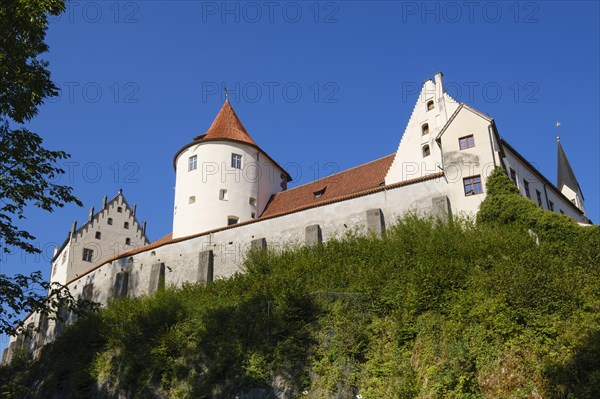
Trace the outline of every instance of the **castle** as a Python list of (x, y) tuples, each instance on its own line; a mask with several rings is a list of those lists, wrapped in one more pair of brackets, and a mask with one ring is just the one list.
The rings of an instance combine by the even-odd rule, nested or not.
[[(91, 209), (87, 222), (78, 229), (75, 222), (64, 243), (57, 249), (52, 261), (51, 281), (67, 285), (74, 296), (106, 304), (110, 298), (152, 294), (166, 285), (178, 286), (184, 283), (206, 283), (240, 272), (245, 255), (251, 248), (276, 249), (291, 245), (316, 245), (351, 229), (383, 235), (386, 225), (402, 214), (413, 212), (446, 218), (453, 214), (475, 214), (486, 194), (486, 178), (496, 166), (504, 168), (521, 193), (544, 209), (565, 214), (584, 224), (591, 223), (585, 213), (583, 193), (559, 141), (558, 146), (558, 180), (555, 186), (501, 137), (492, 118), (466, 104), (457, 102), (445, 92), (442, 73), (438, 73), (433, 80), (425, 81), (396, 152), (392, 154), (306, 184), (289, 189), (290, 175), (252, 139), (227, 100), (206, 133), (194, 138), (176, 153), (173, 162), (176, 178), (172, 233), (152, 243), (146, 238), (145, 225), (136, 219), (136, 205), (130, 206), (121, 191), (108, 202), (105, 196), (100, 210)], [(25, 348), (34, 354), (51, 341), (75, 318), (67, 312), (59, 311), (62, 320), (53, 321), (40, 314), (29, 314), (24, 324), (29, 332), (13, 337), (1, 359), (8, 363), (17, 348)]]

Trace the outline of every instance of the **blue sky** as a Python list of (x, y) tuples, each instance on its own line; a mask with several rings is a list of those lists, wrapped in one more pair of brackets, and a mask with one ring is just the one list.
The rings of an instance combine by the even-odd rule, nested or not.
[(588, 214), (596, 224), (600, 221), (599, 175), (600, 11), (598, 2), (552, 1), (499, 2), (343, 1), (339, 2), (289, 1), (228, 2), (174, 1), (71, 1), (65, 14), (51, 20), (48, 36), (51, 78), (62, 88), (61, 96), (44, 105), (29, 127), (43, 136), (47, 147), (67, 151), (73, 155), (60, 182), (71, 185), (85, 207), (68, 206), (51, 214), (32, 210), (22, 226), (30, 230), (45, 253), (41, 256), (11, 254), (0, 263), (2, 273), (29, 272), (40, 269), (48, 276), (53, 247), (64, 241), (72, 220), (85, 221), (90, 206), (99, 207), (103, 195), (114, 196), (121, 187), (130, 203), (138, 203), (138, 218), (148, 220), (148, 234), (153, 241), (171, 232), (174, 179), (172, 156), (191, 138), (206, 131), (223, 102), (222, 84), (234, 92), (229, 99), (254, 140), (282, 165), (293, 165), (296, 185), (395, 152), (416, 99), (415, 87), (442, 70), (450, 94), (495, 118), (500, 134), (552, 181), (556, 178), (556, 138), (558, 133), (584, 192)]

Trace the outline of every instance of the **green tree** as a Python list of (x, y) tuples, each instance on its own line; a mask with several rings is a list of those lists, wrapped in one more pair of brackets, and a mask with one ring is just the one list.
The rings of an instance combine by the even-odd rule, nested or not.
[[(70, 156), (64, 152), (49, 150), (43, 147), (43, 140), (39, 135), (27, 129), (22, 125), (34, 118), (45, 99), (58, 95), (58, 90), (51, 80), (47, 61), (40, 59), (40, 55), (49, 49), (45, 41), (49, 15), (59, 15), (65, 8), (64, 0), (0, 0), (0, 245), (5, 253), (14, 249), (32, 253), (40, 252), (32, 245), (33, 235), (17, 225), (18, 220), (25, 219), (28, 207), (33, 206), (51, 212), (67, 203), (82, 204), (72, 193), (72, 188), (54, 183), (64, 172), (57, 162)], [(45, 283), (38, 271), (28, 276), (23, 275), (9, 276), (0, 273), (0, 332), (14, 333), (19, 324), (15, 317), (20, 313), (36, 311), (49, 312), (54, 306), (67, 304), (70, 308), (75, 303), (64, 287)]]

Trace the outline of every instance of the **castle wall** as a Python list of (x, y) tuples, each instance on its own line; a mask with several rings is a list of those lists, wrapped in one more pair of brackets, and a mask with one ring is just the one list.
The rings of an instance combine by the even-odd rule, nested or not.
[[(126, 256), (102, 265), (67, 285), (73, 296), (105, 304), (112, 298), (123, 296), (137, 297), (154, 293), (161, 284), (161, 267), (164, 274), (163, 281), (166, 286), (180, 286), (185, 283), (209, 282), (219, 278), (226, 278), (243, 271), (243, 262), (250, 248), (256, 244), (278, 251), (286, 248), (319, 242), (342, 236), (348, 231), (363, 233), (380, 231), (393, 224), (397, 217), (411, 211), (445, 217), (450, 213), (450, 205), (446, 197), (448, 186), (442, 176), (408, 185), (387, 189), (365, 195), (284, 215), (237, 226), (149, 249), (131, 256)], [(29, 350), (33, 353), (61, 333), (64, 327), (75, 320), (74, 316), (63, 313), (66, 322), (46, 321), (47, 327), (43, 333), (38, 333), (26, 343)], [(35, 313), (26, 320), (26, 324), (38, 325), (41, 317)]]

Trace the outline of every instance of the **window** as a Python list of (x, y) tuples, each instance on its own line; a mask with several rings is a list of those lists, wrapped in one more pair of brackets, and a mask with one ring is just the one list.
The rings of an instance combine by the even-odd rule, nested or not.
[(536, 194), (538, 205), (538, 206), (543, 208), (542, 202), (542, 198), (541, 193), (539, 190), (536, 190)]
[(426, 123), (422, 125), (422, 135), (430, 134), (429, 133), (429, 127), (427, 123)]
[(130, 238), (126, 238), (125, 241), (125, 245), (129, 245), (131, 244), (131, 240)]
[(237, 224), (239, 219), (240, 218), (233, 216), (229, 216), (227, 220), (227, 224), (228, 226)]
[(527, 180), (523, 179), (524, 187), (526, 195), (529, 198), (531, 198), (530, 194), (529, 183)]
[(318, 199), (322, 197), (326, 190), (326, 187), (323, 188), (317, 191), (313, 192), (314, 198), (314, 199)]
[(124, 227), (125, 229), (129, 229), (129, 222), (124, 222)]
[(191, 171), (197, 169), (197, 157), (198, 156), (194, 155), (188, 158), (188, 171)]
[(480, 194), (483, 192), (482, 187), (481, 178), (478, 174), (478, 176), (469, 177), (463, 179), (464, 189), (465, 195), (468, 196), (473, 195)]
[(251, 212), (251, 217), (253, 220), (256, 216), (256, 213), (255, 212)]
[(189, 203), (190, 204), (195, 203), (196, 199), (196, 197), (194, 196), (190, 196), (188, 201)]
[(256, 199), (252, 197), (250, 197), (249, 200), (249, 204), (252, 206), (256, 206)]
[(237, 169), (242, 169), (242, 155), (233, 153), (231, 157), (231, 167)]
[(93, 251), (92, 249), (84, 248), (83, 251), (83, 255), (82, 260), (87, 262), (91, 262), (93, 257)]
[(513, 183), (517, 184), (517, 178), (516, 171), (512, 168), (510, 168), (510, 177), (513, 182)]
[(151, 256), (156, 256), (156, 252), (155, 251), (151, 251)]
[(422, 148), (422, 153), (423, 157), (426, 157), (430, 155), (430, 146), (428, 145), (424, 145)]
[(565, 214), (564, 210), (560, 209), (560, 214)]
[(427, 103), (427, 109), (428, 111), (433, 109), (434, 107), (434, 102), (433, 100), (429, 100)]
[(108, 218), (107, 220), (107, 224), (110, 225), (114, 224), (113, 223), (113, 219), (112, 218)]
[(118, 213), (122, 213), (122, 207), (117, 207), (117, 211)]
[(549, 201), (549, 209), (550, 211), (554, 211), (554, 203), (551, 201)]
[(228, 199), (228, 191), (225, 189), (221, 189), (219, 192), (219, 199), (225, 201), (229, 200)]
[(101, 232), (99, 231), (98, 230), (95, 234), (95, 238), (97, 239), (101, 239)]
[(459, 144), (460, 150), (462, 150), (474, 147), (475, 146), (474, 142), (474, 138), (473, 135), (469, 135), (461, 138), (459, 138)]

